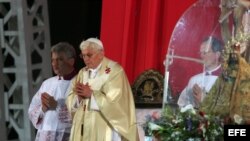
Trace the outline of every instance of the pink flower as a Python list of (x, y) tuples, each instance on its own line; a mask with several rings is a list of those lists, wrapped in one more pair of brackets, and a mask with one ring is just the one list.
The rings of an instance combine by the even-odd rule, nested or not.
[(155, 120), (156, 120), (160, 118), (160, 114), (158, 112), (154, 111), (152, 114), (152, 118)]

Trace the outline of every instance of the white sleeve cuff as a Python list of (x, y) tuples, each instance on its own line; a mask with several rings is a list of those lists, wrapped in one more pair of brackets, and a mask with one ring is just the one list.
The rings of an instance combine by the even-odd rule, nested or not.
[(79, 105), (80, 107), (81, 100), (77, 97), (79, 96), (75, 96), (73, 100), (72, 110), (75, 111), (77, 108), (78, 110)]
[(43, 118), (45, 114), (42, 109), (42, 105), (41, 107), (40, 110), (39, 114), (40, 112), (39, 117), (39, 118)]

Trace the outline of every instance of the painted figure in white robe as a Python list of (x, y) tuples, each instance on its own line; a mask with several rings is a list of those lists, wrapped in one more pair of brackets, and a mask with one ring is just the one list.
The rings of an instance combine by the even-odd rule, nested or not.
[(211, 88), (222, 71), (221, 63), (222, 59), (221, 55), (223, 48), (222, 42), (216, 38), (211, 36), (203, 40), (200, 47), (200, 54), (202, 61), (203, 59), (204, 66), (204, 70), (203, 72), (198, 74), (191, 77), (188, 83), (188, 84), (181, 93), (178, 100), (177, 104), (181, 107), (185, 107), (186, 105), (191, 104), (195, 107), (197, 108)]
[(105, 57), (103, 45), (101, 41), (95, 38), (89, 38), (80, 44), (81, 56), (86, 66), (80, 70), (78, 74), (73, 81), (67, 100), (67, 105), (72, 115), (73, 119), (70, 141), (137, 141), (139, 140), (136, 121), (134, 100), (130, 85), (123, 69), (119, 64)]
[(69, 139), (72, 122), (71, 118), (66, 106), (65, 101), (67, 94), (68, 86), (69, 88), (71, 80), (77, 73), (74, 67), (75, 60), (76, 54), (74, 47), (68, 43), (64, 42), (60, 42), (52, 47), (51, 50), (52, 62), (51, 62), (53, 70), (56, 76), (49, 78), (43, 82), (41, 86), (32, 99), (28, 112), (29, 118), (34, 126), (37, 130), (37, 133), (35, 141), (68, 141)]

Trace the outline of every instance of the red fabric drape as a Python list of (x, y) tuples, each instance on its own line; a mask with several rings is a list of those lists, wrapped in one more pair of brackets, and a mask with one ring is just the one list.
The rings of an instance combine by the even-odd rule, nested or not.
[(152, 68), (158, 70), (163, 74), (164, 70), (163, 61), (165, 57), (167, 50), (169, 41), (173, 30), (176, 23), (186, 9), (197, 0), (103, 0), (102, 7), (101, 34), (101, 39), (103, 42), (105, 49), (106, 56), (120, 63), (124, 68), (126, 72), (129, 79), (130, 83), (133, 83), (137, 76), (145, 70)]

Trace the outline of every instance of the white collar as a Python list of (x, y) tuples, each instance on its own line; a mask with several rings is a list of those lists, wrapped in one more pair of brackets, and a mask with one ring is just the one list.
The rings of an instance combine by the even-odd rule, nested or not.
[(87, 69), (94, 73), (98, 73), (97, 72), (101, 67), (101, 63), (94, 69)]
[(88, 69), (89, 73), (89, 78), (95, 78), (97, 74), (97, 73), (101, 67), (101, 64), (99, 64), (97, 68), (93, 69)]
[(215, 68), (211, 70), (205, 72), (209, 72), (210, 73), (215, 71), (219, 69), (220, 67), (221, 69), (221, 64), (219, 65)]

